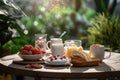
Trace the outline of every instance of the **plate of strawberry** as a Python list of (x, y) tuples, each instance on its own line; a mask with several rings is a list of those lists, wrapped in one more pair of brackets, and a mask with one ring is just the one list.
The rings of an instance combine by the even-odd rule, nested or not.
[(18, 55), (24, 60), (39, 60), (43, 57), (42, 56), (46, 54), (47, 53), (43, 50), (35, 48), (31, 45), (26, 45), (21, 48), (20, 49)]

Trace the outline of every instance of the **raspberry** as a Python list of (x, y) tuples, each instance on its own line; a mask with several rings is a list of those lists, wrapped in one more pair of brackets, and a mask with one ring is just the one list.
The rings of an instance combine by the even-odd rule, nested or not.
[(62, 60), (64, 58), (61, 57), (60, 59)]
[(60, 55), (57, 55), (58, 58)]
[(53, 56), (53, 58), (56, 58), (56, 56)]
[(56, 60), (57, 60), (57, 57), (55, 56), (52, 57)]
[(57, 56), (56, 58), (53, 59), (57, 60)]
[(50, 58), (50, 61), (53, 61), (53, 58)]

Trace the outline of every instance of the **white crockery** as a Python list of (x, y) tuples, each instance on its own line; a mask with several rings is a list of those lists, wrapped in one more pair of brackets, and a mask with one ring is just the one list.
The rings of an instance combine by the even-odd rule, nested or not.
[(23, 60), (30, 60), (28, 61), (33, 60), (40, 60), (41, 59), (43, 54), (40, 54), (30, 55), (18, 54)]
[(92, 56), (99, 58), (102, 62), (102, 60), (110, 57), (111, 55), (111, 51), (109, 50), (110, 53), (109, 54), (107, 57), (104, 57), (105, 53), (105, 49), (104, 45), (102, 45), (94, 46), (97, 44), (94, 44), (90, 46), (90, 52), (94, 55)]
[(69, 62), (69, 59), (63, 59), (61, 60), (58, 56), (56, 61), (55, 59), (51, 61), (50, 58), (47, 58), (45, 61), (46, 64), (51, 65), (64, 65), (69, 64), (70, 60)]
[[(63, 56), (64, 52), (64, 45), (61, 38), (51, 38), (51, 40), (47, 42), (47, 48), (51, 50), (53, 56), (55, 56), (60, 55), (58, 56)], [(50, 44), (50, 49), (48, 46), (49, 42)]]

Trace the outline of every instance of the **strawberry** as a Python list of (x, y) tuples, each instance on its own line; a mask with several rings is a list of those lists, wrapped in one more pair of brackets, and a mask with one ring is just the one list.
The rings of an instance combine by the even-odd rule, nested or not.
[(24, 47), (20, 48), (20, 51), (23, 51), (24, 49)]
[(29, 50), (27, 51), (31, 50), (32, 47), (33, 49), (33, 46), (29, 45), (25, 45), (23, 49), (25, 50)]
[(32, 48), (29, 50), (33, 52), (35, 48)]
[(35, 48), (32, 53), (33, 55), (36, 54), (40, 54), (40, 53), (39, 49), (37, 49)]
[(29, 67), (34, 68), (35, 66), (35, 64), (31, 64), (31, 66)]
[(42, 54), (45, 54), (46, 52), (42, 50), (40, 50), (41, 55)]
[(23, 50), (22, 53), (23, 54), (28, 54), (28, 51), (27, 50)]
[(33, 55), (38, 54), (45, 54), (46, 52), (42, 50), (35, 48), (31, 45), (27, 45), (23, 46), (20, 50), (20, 54), (28, 54), (29, 56), (29, 54)]
[(28, 51), (28, 55), (31, 55), (32, 53), (32, 51)]

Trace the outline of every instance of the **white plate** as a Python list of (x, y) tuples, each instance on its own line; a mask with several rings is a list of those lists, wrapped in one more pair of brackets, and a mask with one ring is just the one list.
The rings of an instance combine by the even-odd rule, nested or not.
[(51, 62), (50, 58), (49, 58), (45, 60), (45, 64), (50, 65), (58, 65), (56, 66), (61, 65), (66, 65), (70, 63), (69, 59), (65, 59), (61, 60), (62, 59), (52, 60)]

